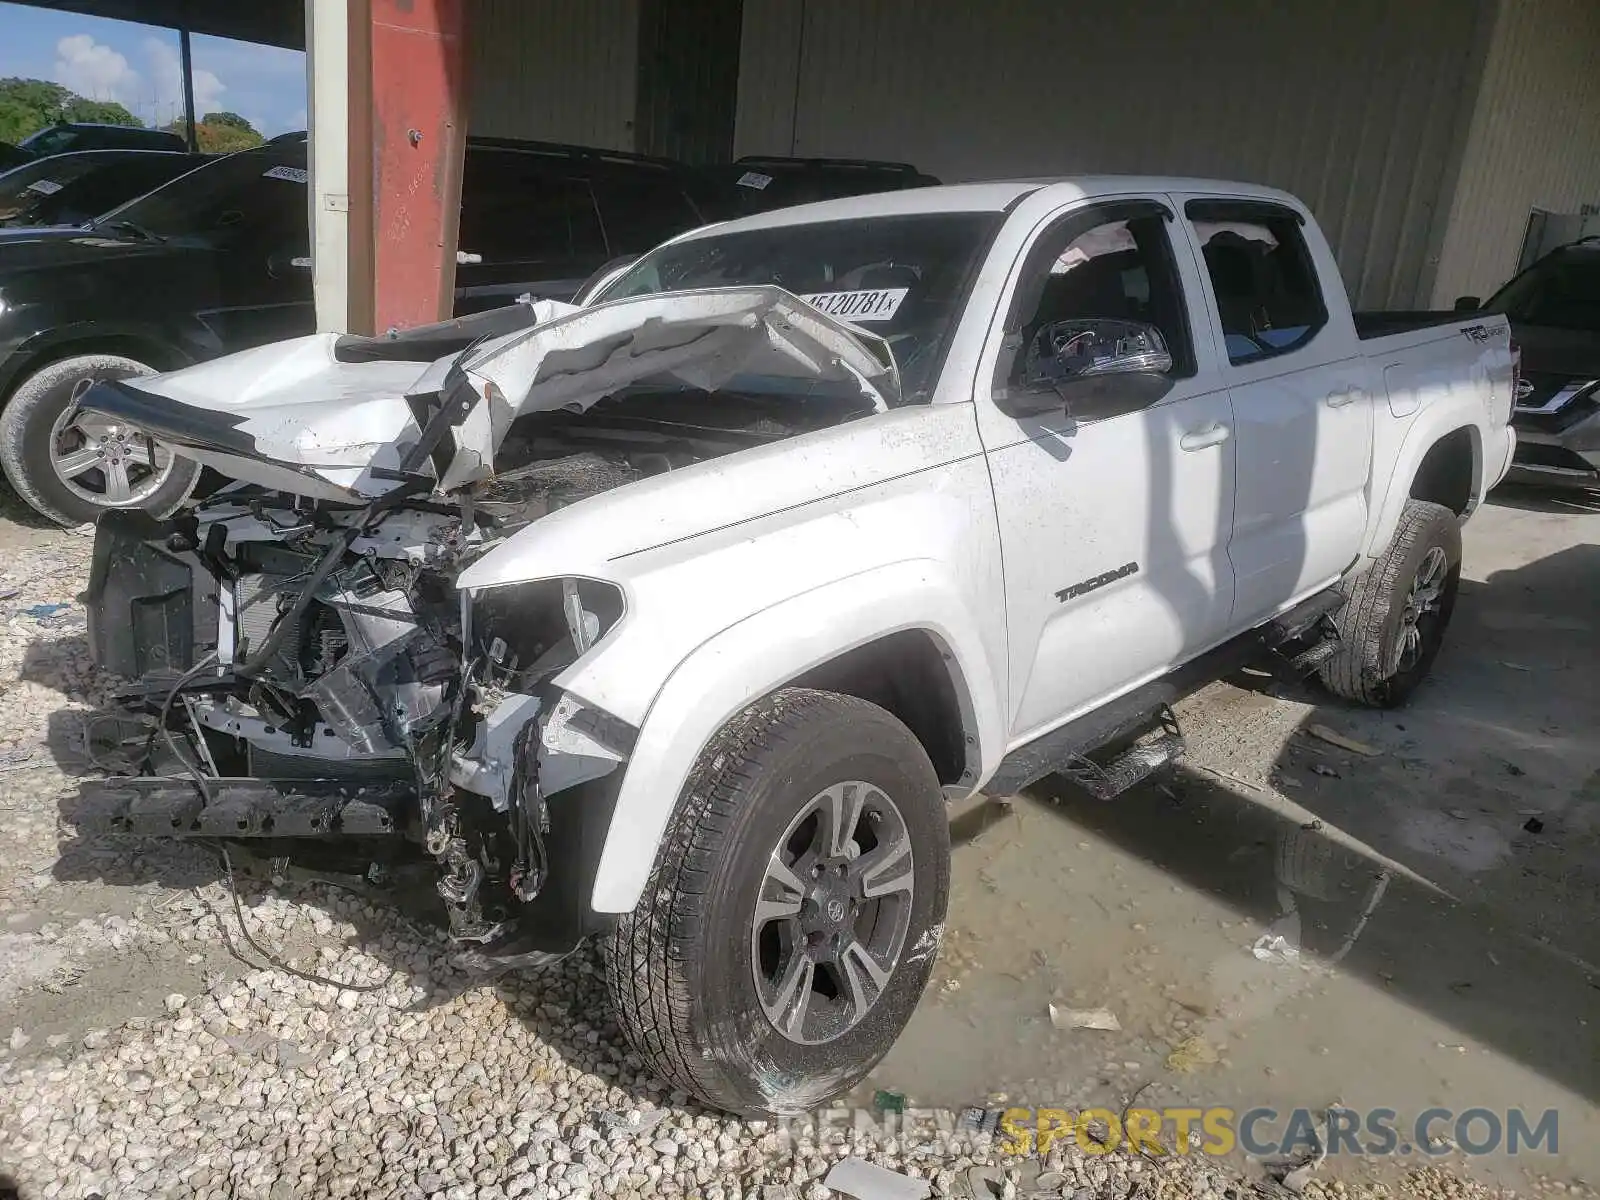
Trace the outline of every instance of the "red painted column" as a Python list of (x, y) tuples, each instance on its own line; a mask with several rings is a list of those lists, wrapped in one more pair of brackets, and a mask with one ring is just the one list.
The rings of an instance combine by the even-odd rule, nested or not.
[(464, 75), (465, 0), (369, 0), (370, 100), (374, 332), (429, 323), (452, 316), (461, 181), (466, 131)]

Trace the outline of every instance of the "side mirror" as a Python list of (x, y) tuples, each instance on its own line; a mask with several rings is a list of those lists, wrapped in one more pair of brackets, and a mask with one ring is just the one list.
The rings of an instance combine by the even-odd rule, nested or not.
[(1046, 324), (1036, 332), (1024, 363), (1023, 382), (1025, 387), (1052, 387), (1080, 379), (1113, 375), (1164, 374), (1172, 368), (1172, 357), (1158, 328), (1140, 323), (1120, 320), (1066, 320)]
[(1173, 359), (1162, 335), (1154, 326), (1127, 320), (1093, 319), (1056, 321), (1040, 327), (1024, 351), (1022, 363), (1013, 371), (1011, 383), (995, 396), (1003, 409), (1016, 416), (1035, 415), (1064, 408), (1068, 415), (1085, 419), (1115, 415), (1145, 406), (1169, 390)]
[(1482, 299), (1477, 296), (1466, 295), (1458, 297), (1454, 302), (1453, 311), (1465, 313), (1478, 311), (1482, 305)]

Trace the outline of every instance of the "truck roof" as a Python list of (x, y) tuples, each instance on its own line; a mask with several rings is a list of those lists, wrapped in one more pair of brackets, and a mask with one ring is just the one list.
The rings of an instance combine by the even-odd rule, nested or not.
[(764, 212), (722, 223), (697, 232), (735, 232), (879, 216), (969, 212), (1001, 212), (1025, 196), (1048, 190), (1059, 192), (1062, 200), (1103, 196), (1175, 192), (1208, 194), (1274, 202), (1300, 208), (1300, 204), (1288, 193), (1254, 184), (1194, 178), (1126, 175), (1098, 175), (1017, 179), (933, 186), (848, 197)]

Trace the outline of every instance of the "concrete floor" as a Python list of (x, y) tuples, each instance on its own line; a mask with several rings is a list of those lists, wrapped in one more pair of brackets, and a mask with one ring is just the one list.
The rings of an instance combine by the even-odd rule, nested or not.
[[(1436, 672), (1405, 710), (1378, 714), (1250, 676), (1208, 688), (1181, 708), (1190, 754), (1176, 774), (1105, 805), (1055, 780), (970, 816), (958, 833), (946, 960), (908, 1031), (861, 1092), (890, 1088), (923, 1105), (1125, 1106), (1272, 1107), (1282, 1115), (1256, 1132), (1282, 1135), (1290, 1109), (1393, 1108), (1401, 1146), (1410, 1144), (1416, 1116), (1430, 1107), (1528, 1110), (1530, 1128), (1545, 1108), (1558, 1109), (1559, 1153), (1465, 1155), (1435, 1142), (1449, 1163), (1488, 1182), (1519, 1187), (1600, 1176), (1600, 664), (1600, 503), (1517, 492), (1498, 494), (1467, 526), (1461, 598)], [(1396, 1179), (1420, 1162), (1417, 1150), (1385, 1158), (1333, 1155), (1323, 1170), (1347, 1177)], [(1114, 1010), (1121, 1032), (1052, 1028), (1051, 1004)], [(1316, 724), (1361, 741), (1377, 753), (1355, 754), (1307, 733)], [(1487, 1118), (1477, 1118), (1466, 1140), (1483, 1142)], [(1425, 1130), (1455, 1140), (1452, 1118)]]

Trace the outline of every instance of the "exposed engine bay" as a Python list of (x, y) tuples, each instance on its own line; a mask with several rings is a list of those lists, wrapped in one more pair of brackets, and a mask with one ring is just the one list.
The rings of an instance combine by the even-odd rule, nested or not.
[[(231, 484), (165, 525), (135, 513), (111, 514), (99, 526), (90, 592), (90, 642), (100, 666), (140, 682), (120, 697), (125, 776), (85, 786), (85, 794), (114, 828), (136, 834), (242, 840), (265, 858), (315, 861), (324, 869), (369, 876), (422, 854), (433, 860), (452, 935), (462, 942), (503, 944), (517, 933), (566, 859), (592, 857), (609, 811), (602, 797), (559, 809), (564, 797), (611, 787), (636, 730), (558, 689), (552, 681), (621, 619), (626, 602), (618, 587), (591, 579), (554, 577), (471, 592), (456, 588), (459, 574), (540, 518), (602, 492), (872, 411), (858, 399), (775, 397), (634, 388), (579, 412), (543, 412), (517, 419), (500, 446), (496, 473), (441, 497), (426, 479), (410, 478), (365, 505), (310, 499), (252, 484)], [(568, 895), (560, 928), (570, 932), (580, 898)]]

